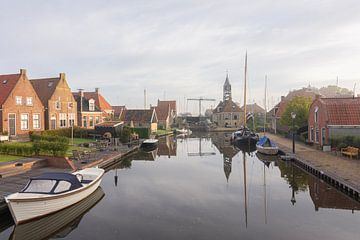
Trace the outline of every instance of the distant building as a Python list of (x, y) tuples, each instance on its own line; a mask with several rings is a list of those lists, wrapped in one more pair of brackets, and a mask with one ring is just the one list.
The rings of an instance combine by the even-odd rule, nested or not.
[(114, 119), (120, 119), (122, 114), (123, 114), (124, 110), (126, 110), (126, 106), (124, 105), (122, 106), (112, 106), (112, 108), (114, 112)]
[(29, 80), (28, 80), (25, 69), (20, 69), (20, 73), (4, 75), (0, 75), (0, 133), (6, 132), (12, 138), (20, 138), (23, 136), (27, 137), (30, 131), (40, 131), (44, 130), (44, 107), (41, 101)]
[(322, 98), (318, 95), (310, 107), (308, 122), (308, 141), (321, 146), (330, 144), (330, 139), (339, 136), (360, 136), (360, 98)]
[(240, 108), (236, 103), (232, 101), (231, 90), (231, 85), (229, 81), (228, 75), (227, 73), (225, 82), (223, 88), (223, 101), (221, 101), (213, 111), (212, 120), (218, 127), (236, 127), (241, 126), (243, 122), (242, 119), (243, 118), (241, 112)]
[(74, 98), (72, 94), (71, 90), (66, 80), (64, 73), (60, 73), (58, 77), (53, 78), (35, 79), (30, 80), (31, 83), (36, 92), (45, 108), (45, 115), (44, 117), (45, 129), (52, 129), (65, 128), (73, 126), (77, 126), (77, 103)]
[(126, 126), (138, 128), (148, 128), (152, 134), (153, 133), (157, 131), (157, 129), (158, 120), (155, 109), (126, 109), (121, 116), (120, 120), (123, 121)]
[(156, 112), (158, 120), (158, 128), (161, 129), (170, 129), (172, 124), (176, 123), (175, 122), (175, 119), (177, 115), (176, 108), (176, 101), (162, 101), (158, 100), (157, 106), (152, 107)]
[[(263, 116), (265, 111), (263, 108), (255, 103), (251, 104), (247, 104), (246, 106), (246, 109), (247, 113), (251, 113), (251, 114), (259, 116)], [(244, 110), (244, 106), (242, 106), (241, 109), (242, 113)]]
[(78, 126), (89, 129), (94, 129), (96, 124), (102, 123), (104, 120), (103, 112), (98, 106), (96, 103), (97, 100), (92, 97), (88, 94), (84, 95), (86, 94), (81, 90), (78, 90), (80, 91), (76, 93), (72, 93), (77, 103), (77, 108), (78, 112), (77, 114), (78, 122)]

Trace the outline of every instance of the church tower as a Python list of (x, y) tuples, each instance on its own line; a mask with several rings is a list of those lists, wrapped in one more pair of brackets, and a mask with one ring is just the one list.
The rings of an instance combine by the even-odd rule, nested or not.
[(227, 73), (225, 82), (223, 88), (223, 101), (231, 100), (232, 96), (231, 98), (231, 85), (229, 81), (228, 74), (229, 73)]

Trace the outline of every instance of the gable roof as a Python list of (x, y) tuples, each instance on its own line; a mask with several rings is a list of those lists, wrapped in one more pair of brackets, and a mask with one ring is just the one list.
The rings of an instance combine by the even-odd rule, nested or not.
[(213, 113), (230, 112), (241, 112), (241, 110), (239, 106), (234, 102), (230, 99), (231, 100), (220, 101), (220, 102), (217, 107), (213, 110)]
[(125, 109), (125, 110), (120, 119), (122, 121), (127, 122), (131, 122), (131, 121), (135, 122), (139, 122), (148, 123), (152, 121), (154, 115), (156, 114), (154, 109)]
[(96, 92), (84, 92), (84, 98), (88, 99), (86, 100), (94, 99), (95, 101), (95, 106), (96, 104), (98, 108), (103, 111), (104, 110), (112, 110), (112, 108), (111, 106), (106, 100), (100, 93), (95, 91)]
[(50, 99), (54, 92), (60, 80), (60, 76), (55, 78), (33, 79), (30, 80), (30, 81), (33, 87), (40, 99), (43, 105), (46, 106), (48, 105), (48, 100)]
[[(81, 112), (81, 97), (79, 92), (74, 92), (72, 93), (74, 98), (77, 103), (77, 111)], [(84, 97), (82, 99), (82, 112), (90, 112), (89, 107), (89, 99), (88, 99)], [(95, 103), (95, 107), (94, 111), (90, 111), (93, 112), (101, 112), (101, 111), (97, 105)]]
[(167, 108), (170, 104), (170, 109), (175, 112), (176, 112), (176, 101), (174, 100), (162, 101), (158, 100), (158, 105), (156, 106), (160, 107), (164, 107), (162, 108), (166, 107)]
[[(328, 125), (360, 125), (360, 98), (319, 98), (318, 101), (325, 107), (325, 111), (327, 115)], [(314, 101), (313, 105), (317, 103)]]
[(21, 74), (10, 74), (6, 75), (0, 75), (0, 107), (4, 104), (6, 100), (16, 85), (21, 76)]
[[(258, 113), (264, 113), (265, 110), (260, 106), (255, 103), (251, 104), (247, 104), (246, 106), (247, 112)], [(241, 111), (244, 111), (244, 106), (242, 106), (241, 109)]]
[(152, 109), (155, 109), (157, 116), (158, 120), (162, 121), (166, 121), (170, 114), (170, 106), (168, 105), (169, 106), (161, 105), (163, 106), (152, 107)]
[(114, 115), (115, 117), (119, 117), (120, 119), (120, 116), (122, 113), (126, 108), (126, 106), (124, 105), (122, 106), (112, 106), (112, 108), (114, 111)]

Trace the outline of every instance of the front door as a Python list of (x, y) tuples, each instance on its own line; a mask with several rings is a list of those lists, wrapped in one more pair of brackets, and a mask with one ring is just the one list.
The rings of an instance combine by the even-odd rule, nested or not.
[(16, 114), (9, 114), (8, 117), (9, 131), (9, 135), (11, 136), (15, 136), (16, 134)]
[(54, 116), (52, 116), (50, 120), (50, 129), (56, 129), (56, 117)]

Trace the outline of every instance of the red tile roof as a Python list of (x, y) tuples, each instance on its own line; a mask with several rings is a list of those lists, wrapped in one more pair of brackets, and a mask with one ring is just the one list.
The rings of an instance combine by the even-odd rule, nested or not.
[(134, 122), (149, 123), (151, 122), (154, 110), (155, 109), (125, 109), (120, 119), (120, 120), (125, 122), (129, 122), (133, 121)]
[(163, 121), (167, 120), (167, 119), (170, 114), (170, 107), (169, 105), (165, 106), (167, 105), (160, 105), (162, 106), (152, 107), (152, 109), (155, 109), (158, 119), (158, 120)]
[(125, 105), (123, 106), (112, 106), (113, 111), (114, 109), (114, 114), (116, 117), (120, 117), (120, 114), (122, 114), (122, 112), (126, 109)]
[(21, 74), (11, 74), (7, 75), (0, 75), (0, 107), (4, 104), (6, 100), (14, 88), (20, 78)]
[(231, 100), (227, 100), (225, 101), (221, 101), (218, 105), (213, 111), (213, 113), (226, 112), (241, 112), (241, 110), (239, 106), (234, 102)]
[[(99, 109), (103, 111), (106, 110), (113, 110), (113, 108), (111, 106), (101, 94), (97, 92), (83, 92), (84, 95), (83, 95), (86, 100), (94, 99), (95, 100), (95, 104)], [(79, 93), (73, 93), (74, 97), (76, 95), (79, 95)]]
[(360, 98), (320, 98), (319, 100), (325, 107), (327, 115), (328, 125), (360, 125)]
[(175, 112), (176, 112), (176, 101), (174, 100), (162, 101), (158, 100), (158, 105), (156, 106), (161, 107), (166, 107), (167, 109), (168, 105), (170, 105), (170, 109)]
[(35, 79), (31, 79), (30, 81), (34, 89), (39, 97), (41, 101), (44, 106), (48, 106), (48, 100), (50, 99), (54, 92), (60, 80), (60, 77), (56, 77), (58, 78), (53, 78)]

